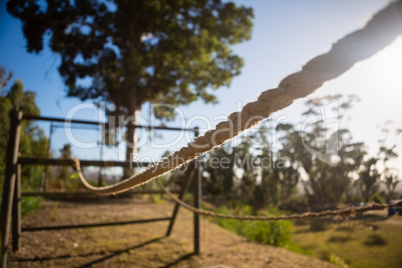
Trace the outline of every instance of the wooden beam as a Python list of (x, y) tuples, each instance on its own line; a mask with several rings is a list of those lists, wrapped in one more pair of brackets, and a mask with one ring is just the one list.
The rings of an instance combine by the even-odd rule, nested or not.
[(12, 217), (12, 234), (13, 250), (14, 252), (19, 250), (21, 246), (21, 239), (20, 241), (21, 235), (21, 165), (19, 164), (18, 163), (17, 168), (16, 176), (13, 202)]
[(11, 124), (9, 140), (8, 140), (6, 156), (6, 164), (5, 177), (3, 187), (3, 194), (1, 208), (1, 220), (0, 224), (1, 236), (1, 268), (5, 268), (7, 264), (8, 246), (10, 235), (11, 216), (14, 194), (18, 157), (20, 137), (21, 124), (22, 112), (18, 111), (14, 111), (10, 113)]
[[(136, 195), (151, 194), (164, 194), (164, 192), (160, 190), (133, 190), (119, 194), (110, 196), (101, 196), (94, 194), (96, 193), (88, 192), (23, 192), (20, 194), (24, 197), (25, 196), (41, 196), (45, 198), (54, 199), (86, 199), (101, 198), (103, 199), (108, 198), (131, 197)], [(174, 193), (179, 193), (178, 189), (177, 191), (171, 191)]]
[[(201, 163), (202, 165), (201, 159), (197, 159), (195, 165), (196, 163), (196, 168), (195, 166), (196, 171), (194, 187), (194, 207), (197, 208), (201, 208), (201, 200), (202, 192), (201, 194), (202, 186), (202, 168)], [(200, 255), (200, 216), (199, 214), (194, 212), (194, 254)]]
[[(84, 120), (69, 119), (39, 116), (31, 115), (24, 115), (22, 119), (26, 120), (30, 120), (49, 121), (53, 122), (72, 123), (77, 124), (98, 125), (103, 126), (107, 128), (112, 127), (121, 127), (117, 125), (111, 125), (107, 122), (92, 121)], [(198, 131), (193, 128), (168, 127), (162, 126), (149, 126), (135, 125), (130, 122), (130, 123), (122, 127), (136, 128), (140, 128), (150, 130), (154, 129), (159, 130), (187, 131), (192, 132)]]
[[(180, 191), (178, 195), (178, 197), (181, 201), (183, 199), (184, 195), (187, 191), (188, 188), (190, 184), (191, 179), (194, 175), (194, 160), (188, 167), (188, 169), (186, 171), (183, 183)], [(173, 211), (171, 220), (168, 227), (166, 234), (166, 236), (170, 236), (178, 213), (180, 208), (180, 204), (176, 203)]]
[(88, 224), (67, 225), (51, 226), (29, 227), (22, 228), (22, 232), (42, 231), (58, 230), (67, 229), (88, 228), (97, 227), (112, 226), (119, 225), (138, 224), (154, 222), (161, 221), (166, 221), (172, 219), (169, 217), (165, 217), (161, 218), (145, 219), (129, 221), (115, 222), (96, 223)]
[[(146, 167), (153, 163), (147, 162), (141, 162), (119, 161), (109, 161), (89, 160), (80, 160), (81, 166), (89, 166), (112, 167)], [(26, 165), (63, 165), (72, 166), (75, 161), (72, 159), (55, 159), (51, 158), (31, 157), (19, 157), (18, 163)]]

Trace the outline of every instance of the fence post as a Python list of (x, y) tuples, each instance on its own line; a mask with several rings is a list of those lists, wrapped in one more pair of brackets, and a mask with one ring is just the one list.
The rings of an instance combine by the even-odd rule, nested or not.
[[(194, 207), (196, 208), (200, 208), (201, 206), (201, 185), (202, 173), (202, 169), (201, 165), (202, 163), (201, 159), (196, 159), (194, 162), (195, 166), (195, 170), (194, 193)], [(194, 253), (198, 255), (200, 252), (200, 216), (198, 213), (194, 213)], [(194, 135), (198, 136), (199, 132), (197, 127)]]
[(8, 245), (9, 240), (10, 236), (11, 214), (12, 209), (14, 192), (17, 168), (18, 157), (20, 137), (20, 125), (22, 117), (22, 112), (18, 111), (14, 111), (10, 113), (11, 124), (8, 143), (7, 147), (6, 158), (6, 166), (4, 183), (3, 188), (3, 197), (1, 207), (1, 229), (1, 268), (5, 268), (7, 263)]
[[(193, 160), (189, 165), (186, 171), (183, 183), (179, 193), (178, 196), (179, 199), (182, 200), (190, 184), (191, 179), (194, 175), (194, 168), (195, 164)], [(171, 232), (172, 232), (175, 221), (177, 217), (178, 212), (180, 208), (180, 204), (176, 203), (175, 204), (175, 205), (169, 225), (166, 234), (166, 236), (170, 236)]]
[(14, 252), (19, 250), (21, 245), (20, 236), (21, 238), (21, 164), (17, 164), (17, 165), (14, 194), (12, 209), (12, 238), (13, 250)]

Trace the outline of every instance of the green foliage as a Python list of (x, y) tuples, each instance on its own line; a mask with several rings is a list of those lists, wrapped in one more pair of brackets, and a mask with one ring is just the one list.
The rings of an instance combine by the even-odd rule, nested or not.
[(163, 199), (162, 195), (156, 194), (152, 194), (151, 196), (150, 194), (150, 199), (153, 203), (160, 204), (166, 204), (166, 200), (164, 199)]
[[(265, 121), (257, 130), (249, 131), (234, 143), (224, 146), (211, 152), (207, 155), (204, 171), (203, 190), (210, 195), (223, 197), (232, 200), (239, 200), (252, 206), (256, 209), (263, 208), (270, 204), (276, 205), (286, 209), (295, 207), (296, 203), (325, 204), (332, 204), (344, 202), (349, 203), (361, 201), (369, 201), (371, 196), (379, 190), (379, 186), (384, 183), (386, 187), (385, 197), (388, 201), (396, 198), (395, 190), (399, 182), (397, 171), (387, 166), (389, 161), (397, 157), (396, 144), (386, 145), (387, 135), (381, 140), (378, 155), (369, 157), (366, 150), (366, 145), (362, 142), (356, 142), (348, 129), (338, 129), (331, 133), (319, 115), (320, 106), (327, 102), (337, 100), (340, 106), (336, 110), (340, 120), (344, 119), (348, 109), (352, 107), (357, 98), (353, 96), (342, 97), (338, 95), (312, 99), (306, 102), (307, 108), (303, 116), (314, 119), (307, 129), (300, 131), (299, 126), (291, 124), (281, 124), (274, 126), (275, 122)], [(319, 152), (327, 148), (328, 136), (332, 139), (336, 139), (337, 156), (332, 156), (329, 161), (336, 165), (332, 166), (316, 157), (306, 150), (306, 145)], [(305, 197), (301, 197), (297, 192), (297, 186), (303, 186)], [(273, 135), (278, 143), (274, 149), (271, 140)], [(223, 159), (229, 163), (224, 167), (218, 163)], [(379, 172), (380, 167), (384, 167), (383, 173)], [(382, 130), (386, 133), (391, 132), (387, 129)], [(397, 135), (402, 131), (396, 130)]]
[(329, 256), (329, 260), (331, 263), (343, 268), (347, 268), (349, 267), (343, 259), (338, 256), (334, 254), (332, 254)]
[[(228, 198), (233, 198), (234, 175), (235, 161), (235, 151), (231, 149), (228, 145), (223, 145), (223, 146), (212, 151), (208, 153), (208, 157), (205, 163), (204, 173), (208, 174), (203, 181), (203, 188), (208, 194), (215, 195), (222, 195)], [(228, 165), (221, 165), (217, 162), (223, 159), (228, 159)]]
[[(291, 223), (285, 220), (273, 221), (245, 221), (222, 219), (217, 218), (213, 221), (222, 227), (238, 234), (244, 236), (249, 239), (260, 243), (283, 247), (287, 245), (291, 244), (291, 239), (290, 235), (291, 231)], [(237, 207), (236, 209), (232, 210), (222, 207), (216, 210), (216, 213), (226, 214), (245, 215), (251, 215), (253, 211), (251, 207), (246, 205), (241, 206), (243, 207)], [(274, 209), (273, 211), (259, 214), (269, 216), (278, 213)]]
[(21, 200), (21, 216), (23, 217), (27, 215), (37, 209), (41, 207), (41, 203), (42, 199), (41, 197), (35, 197), (31, 196), (33, 197), (22, 197)]
[(363, 163), (363, 170), (359, 173), (360, 177), (359, 179), (363, 195), (364, 201), (368, 202), (373, 194), (379, 190), (379, 181), (381, 177), (381, 175), (378, 170), (376, 165), (379, 160), (379, 159), (375, 157), (372, 157)]
[[(82, 100), (91, 99), (98, 103), (103, 100), (113, 103), (116, 109), (108, 114), (133, 116), (131, 122), (136, 124), (143, 104), (148, 102), (155, 104), (153, 112), (156, 118), (170, 120), (177, 115), (172, 107), (189, 104), (199, 99), (207, 103), (216, 103), (216, 98), (212, 92), (222, 86), (229, 86), (233, 77), (239, 75), (243, 64), (242, 59), (233, 53), (229, 46), (248, 40), (251, 36), (253, 9), (218, 0), (200, 1), (196, 0), (176, 1), (167, 0), (155, 1), (134, 0), (130, 1), (116, 0), (107, 2), (94, 0), (66, 1), (47, 0), (42, 2), (11, 0), (7, 4), (7, 9), (10, 14), (22, 21), (22, 29), (26, 39), (28, 52), (40, 53), (46, 45), (54, 52), (61, 56), (61, 64), (58, 69), (68, 89), (68, 96), (78, 97)], [(130, 152), (136, 153), (138, 141), (135, 128), (127, 128), (126, 133), (127, 146), (126, 161), (130, 160)], [(44, 35), (50, 35), (49, 44), (44, 44)], [(124, 172), (125, 176), (133, 174), (125, 167)]]
[[(300, 132), (295, 126), (287, 124), (283, 125), (278, 125), (277, 129), (283, 138), (282, 147), (279, 152), (279, 156), (288, 160), (293, 165), (295, 176), (302, 171), (308, 179), (304, 184), (305, 192), (311, 203), (321, 204), (324, 203), (336, 203), (340, 202), (345, 194), (350, 190), (352, 181), (350, 174), (356, 174), (359, 170), (366, 153), (364, 143), (354, 142), (351, 133), (346, 129), (340, 129), (328, 134), (329, 130), (319, 115), (321, 106), (327, 102), (336, 100), (340, 102), (337, 112), (340, 121), (357, 99), (356, 96), (349, 96), (345, 98), (339, 95), (312, 99), (306, 101), (307, 109), (303, 114), (310, 124), (309, 127)], [(336, 141), (338, 157), (333, 157), (329, 159), (336, 166), (331, 166), (316, 157), (314, 157), (305, 149), (305, 145), (320, 153), (324, 153), (328, 143), (327, 136)]]
[[(22, 21), (22, 28), (27, 41), (27, 51), (37, 53), (44, 49), (43, 37), (46, 33), (51, 35), (49, 46), (51, 50), (61, 55), (61, 63), (59, 71), (68, 89), (68, 95), (86, 99), (107, 99), (116, 105), (118, 113), (131, 115), (146, 102), (175, 105), (188, 104), (200, 98), (207, 102), (216, 102), (215, 96), (211, 94), (210, 89), (216, 89), (220, 86), (230, 84), (232, 77), (238, 75), (243, 64), (241, 59), (230, 50), (230, 46), (249, 39), (251, 35), (253, 13), (252, 9), (219, 0), (199, 1), (194, 0), (180, 1), (163, 0), (159, 1), (125, 1), (117, 0), (108, 2), (89, 0), (63, 2), (52, 0), (46, 0), (44, 6), (35, 1), (27, 1), (12, 0), (7, 3), (7, 9), (10, 14)], [(172, 118), (173, 112), (165, 107), (161, 107), (154, 112), (158, 118)], [(81, 82), (86, 78), (90, 78), (91, 84)]]
[[(339, 203), (347, 198), (347, 202), (351, 202), (352, 174), (357, 177), (364, 162), (363, 160), (366, 154), (364, 143), (352, 141), (351, 133), (346, 129), (340, 129), (330, 134), (332, 138), (336, 138), (338, 143), (338, 158), (331, 161), (336, 161), (336, 166), (331, 166), (315, 157), (305, 148), (305, 144), (317, 151), (323, 150), (326, 146), (327, 127), (318, 116), (316, 122), (306, 129), (299, 131), (297, 126), (290, 124), (281, 124), (274, 126), (275, 122), (267, 121), (255, 131), (249, 131), (246, 137), (242, 137), (234, 147), (223, 147), (210, 153), (204, 171), (208, 175), (204, 182), (203, 189), (208, 193), (214, 195), (223, 195), (227, 198), (239, 199), (255, 208), (263, 208), (269, 204), (288, 206), (296, 199), (300, 199), (297, 195), (296, 190), (302, 176), (307, 178), (303, 183), (308, 202), (317, 204), (328, 203)], [(338, 114), (344, 115), (346, 110), (351, 108), (356, 96), (350, 96), (346, 98), (340, 96), (329, 96), (318, 98), (307, 101), (307, 110), (303, 115), (307, 116), (318, 115), (318, 110), (322, 104), (328, 101), (338, 100), (340, 102)], [(229, 160), (228, 168), (215, 167), (211, 164), (214, 159), (225, 159)], [(271, 136), (276, 136), (280, 144), (275, 152), (270, 140)], [(257, 181), (258, 176), (261, 180)]]
[(285, 248), (287, 250), (300, 254), (313, 257), (314, 255), (313, 251), (311, 249), (303, 247), (296, 243), (292, 240), (292, 242), (287, 244), (282, 248)]
[(193, 204), (194, 200), (194, 197), (192, 193), (186, 192), (188, 193), (185, 193), (183, 197), (183, 201), (189, 203), (189, 204)]
[[(0, 68), (0, 127), (4, 135), (0, 135), (0, 194), (2, 197), (6, 159), (6, 149), (9, 137), (10, 125), (10, 120), (9, 115), (12, 110), (18, 109), (26, 114), (39, 115), (39, 109), (35, 103), (36, 94), (31, 91), (24, 91), (24, 86), (21, 80), (16, 79), (10, 88), (6, 87), (11, 81), (11, 73), (7, 74), (6, 68)], [(42, 129), (35, 125), (34, 122), (24, 120), (21, 124), (20, 147), (20, 151), (23, 156), (46, 156), (48, 141)], [(40, 166), (27, 165), (22, 167), (22, 188), (28, 190), (34, 190), (40, 188), (44, 168)], [(21, 205), (22, 215), (25, 215), (39, 206), (41, 199), (33, 197), (23, 197)]]
[[(78, 179), (78, 177), (76, 173), (71, 167), (67, 166), (62, 166), (57, 168), (57, 174), (55, 179), (52, 183), (52, 187), (68, 191), (74, 191), (81, 187), (82, 187), (82, 185)], [(70, 144), (65, 144), (61, 150), (60, 148), (61, 159), (71, 159), (72, 157), (71, 146)]]
[(373, 194), (370, 198), (370, 202), (372, 202), (379, 203), (379, 204), (383, 203), (383, 200), (379, 192), (377, 192)]

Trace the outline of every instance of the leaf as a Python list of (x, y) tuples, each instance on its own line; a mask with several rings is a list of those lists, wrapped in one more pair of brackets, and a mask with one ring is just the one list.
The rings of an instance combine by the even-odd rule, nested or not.
[(72, 179), (79, 179), (79, 172), (77, 172), (79, 171), (75, 172), (69, 177)]

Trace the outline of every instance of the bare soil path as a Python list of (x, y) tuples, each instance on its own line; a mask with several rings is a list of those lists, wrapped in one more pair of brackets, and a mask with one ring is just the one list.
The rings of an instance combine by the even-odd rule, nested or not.
[[(283, 249), (255, 243), (227, 231), (212, 223), (206, 219), (202, 219), (202, 227), (201, 254), (198, 256), (192, 255), (193, 245), (193, 214), (181, 208), (173, 233), (170, 237), (164, 237), (168, 225), (167, 221), (142, 224), (65, 230), (49, 231), (22, 232), (22, 247), (19, 252), (10, 254), (9, 261), (9, 267), (334, 267), (329, 263), (287, 251)], [(145, 199), (124, 199), (98, 200), (84, 203), (44, 201), (43, 208), (23, 218), (23, 226), (47, 226), (118, 221), (123, 221), (161, 217), (169, 217), (173, 208), (173, 204), (154, 204)]]

